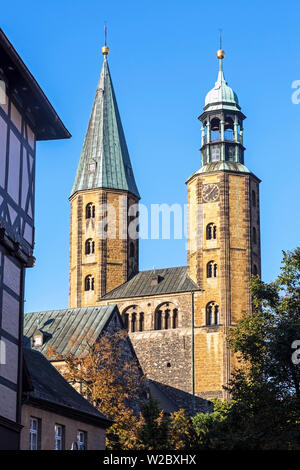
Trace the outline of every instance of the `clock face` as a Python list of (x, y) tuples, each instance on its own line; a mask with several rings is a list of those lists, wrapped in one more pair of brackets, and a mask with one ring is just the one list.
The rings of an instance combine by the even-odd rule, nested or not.
[(214, 202), (219, 200), (219, 186), (216, 184), (205, 184), (207, 185), (203, 185), (202, 196), (203, 202)]

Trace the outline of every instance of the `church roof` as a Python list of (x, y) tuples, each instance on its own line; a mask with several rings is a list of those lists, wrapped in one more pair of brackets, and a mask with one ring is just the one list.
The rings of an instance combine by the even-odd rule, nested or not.
[[(91, 343), (95, 342), (110, 320), (115, 312), (118, 314), (118, 310), (115, 305), (105, 306), (65, 309), (61, 310), (54, 310), (30, 313), (24, 315), (24, 336), (28, 343), (30, 341), (37, 328), (43, 332), (43, 345), (34, 347), (50, 359), (54, 359), (56, 355), (65, 356), (68, 351), (74, 354), (80, 354), (85, 349), (87, 339)], [(48, 353), (50, 348), (55, 348), (55, 353), (52, 358)]]
[(138, 197), (139, 195), (134, 176), (129, 155), (115, 95), (108, 64), (106, 56), (104, 58), (103, 64), (90, 118), (82, 150), (75, 180), (72, 190), (71, 197), (76, 191), (100, 188), (105, 188), (129, 191)]
[(76, 415), (78, 420), (82, 419), (81, 414), (85, 415), (89, 419), (93, 418), (93, 425), (96, 419), (101, 427), (107, 427), (111, 425), (111, 421), (109, 420), (76, 391), (63, 377), (49, 361), (39, 352), (28, 348), (24, 348), (23, 352), (26, 371), (30, 385), (30, 390), (25, 390), (27, 400), (32, 401), (32, 400), (45, 403), (45, 404), (55, 406), (55, 411), (59, 413), (62, 409)]
[(143, 271), (136, 274), (129, 280), (120, 286), (104, 295), (100, 300), (125, 298), (130, 297), (140, 297), (161, 294), (165, 294), (187, 292), (199, 290), (199, 288), (186, 273), (188, 268), (185, 266), (183, 267), (176, 267)]

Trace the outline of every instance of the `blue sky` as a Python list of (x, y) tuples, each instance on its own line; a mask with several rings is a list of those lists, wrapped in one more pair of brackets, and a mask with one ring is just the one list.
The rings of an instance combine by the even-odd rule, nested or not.
[[(68, 198), (73, 182), (102, 63), (103, 28), (104, 20), (108, 23), (109, 63), (135, 175), (143, 203), (186, 203), (185, 179), (200, 167), (200, 125), (196, 117), (201, 113), (205, 95), (215, 82), (218, 68), (216, 57), (219, 27), (223, 29), (223, 44), (226, 54), (224, 65), (225, 77), (238, 95), (242, 110), (247, 116), (245, 123), (245, 163), (261, 180), (261, 217), (263, 278), (268, 281), (275, 277), (279, 270), (282, 249), (292, 249), (299, 244), (300, 105), (291, 104), (292, 82), (300, 78), (299, 53), (299, 26), (300, 4), (295, 1), (284, 2), (194, 1), (161, 0), (145, 1), (55, 0), (44, 2), (15, 0), (13, 4), (2, 5), (2, 28), (34, 75), (73, 136), (70, 141), (40, 142), (37, 149), (36, 220), (36, 267), (27, 271), (25, 312), (66, 307), (68, 302), (69, 210)], [(140, 269), (146, 269), (186, 264), (185, 240), (148, 240), (141, 243)]]

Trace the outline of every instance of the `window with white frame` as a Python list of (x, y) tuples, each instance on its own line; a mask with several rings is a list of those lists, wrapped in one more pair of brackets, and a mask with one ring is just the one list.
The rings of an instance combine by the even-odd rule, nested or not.
[(79, 430), (77, 434), (77, 438), (78, 450), (87, 450), (86, 444), (87, 438), (87, 433), (84, 431)]
[(64, 439), (63, 433), (64, 429), (62, 425), (56, 424), (55, 427), (55, 450), (63, 450), (63, 437)]
[(31, 417), (30, 420), (30, 450), (38, 450), (39, 442), (39, 420), (36, 418)]

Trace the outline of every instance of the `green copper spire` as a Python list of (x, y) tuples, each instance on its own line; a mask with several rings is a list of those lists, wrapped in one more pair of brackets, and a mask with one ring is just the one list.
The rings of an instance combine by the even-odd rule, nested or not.
[(223, 60), (225, 56), (225, 52), (221, 49), (217, 52), (217, 56), (219, 60), (219, 68), (218, 77), (216, 82), (214, 88), (207, 93), (205, 100), (205, 111), (209, 106), (209, 110), (224, 109), (240, 109), (238, 105), (238, 98), (235, 92), (228, 85), (225, 79), (223, 71)]
[(104, 188), (122, 190), (128, 191), (139, 197), (138, 190), (135, 181), (122, 125), (108, 65), (107, 56), (109, 52), (109, 48), (105, 45), (102, 49), (104, 60), (90, 118), (88, 127), (82, 150), (75, 180), (72, 190), (71, 197), (76, 191), (100, 188)]

